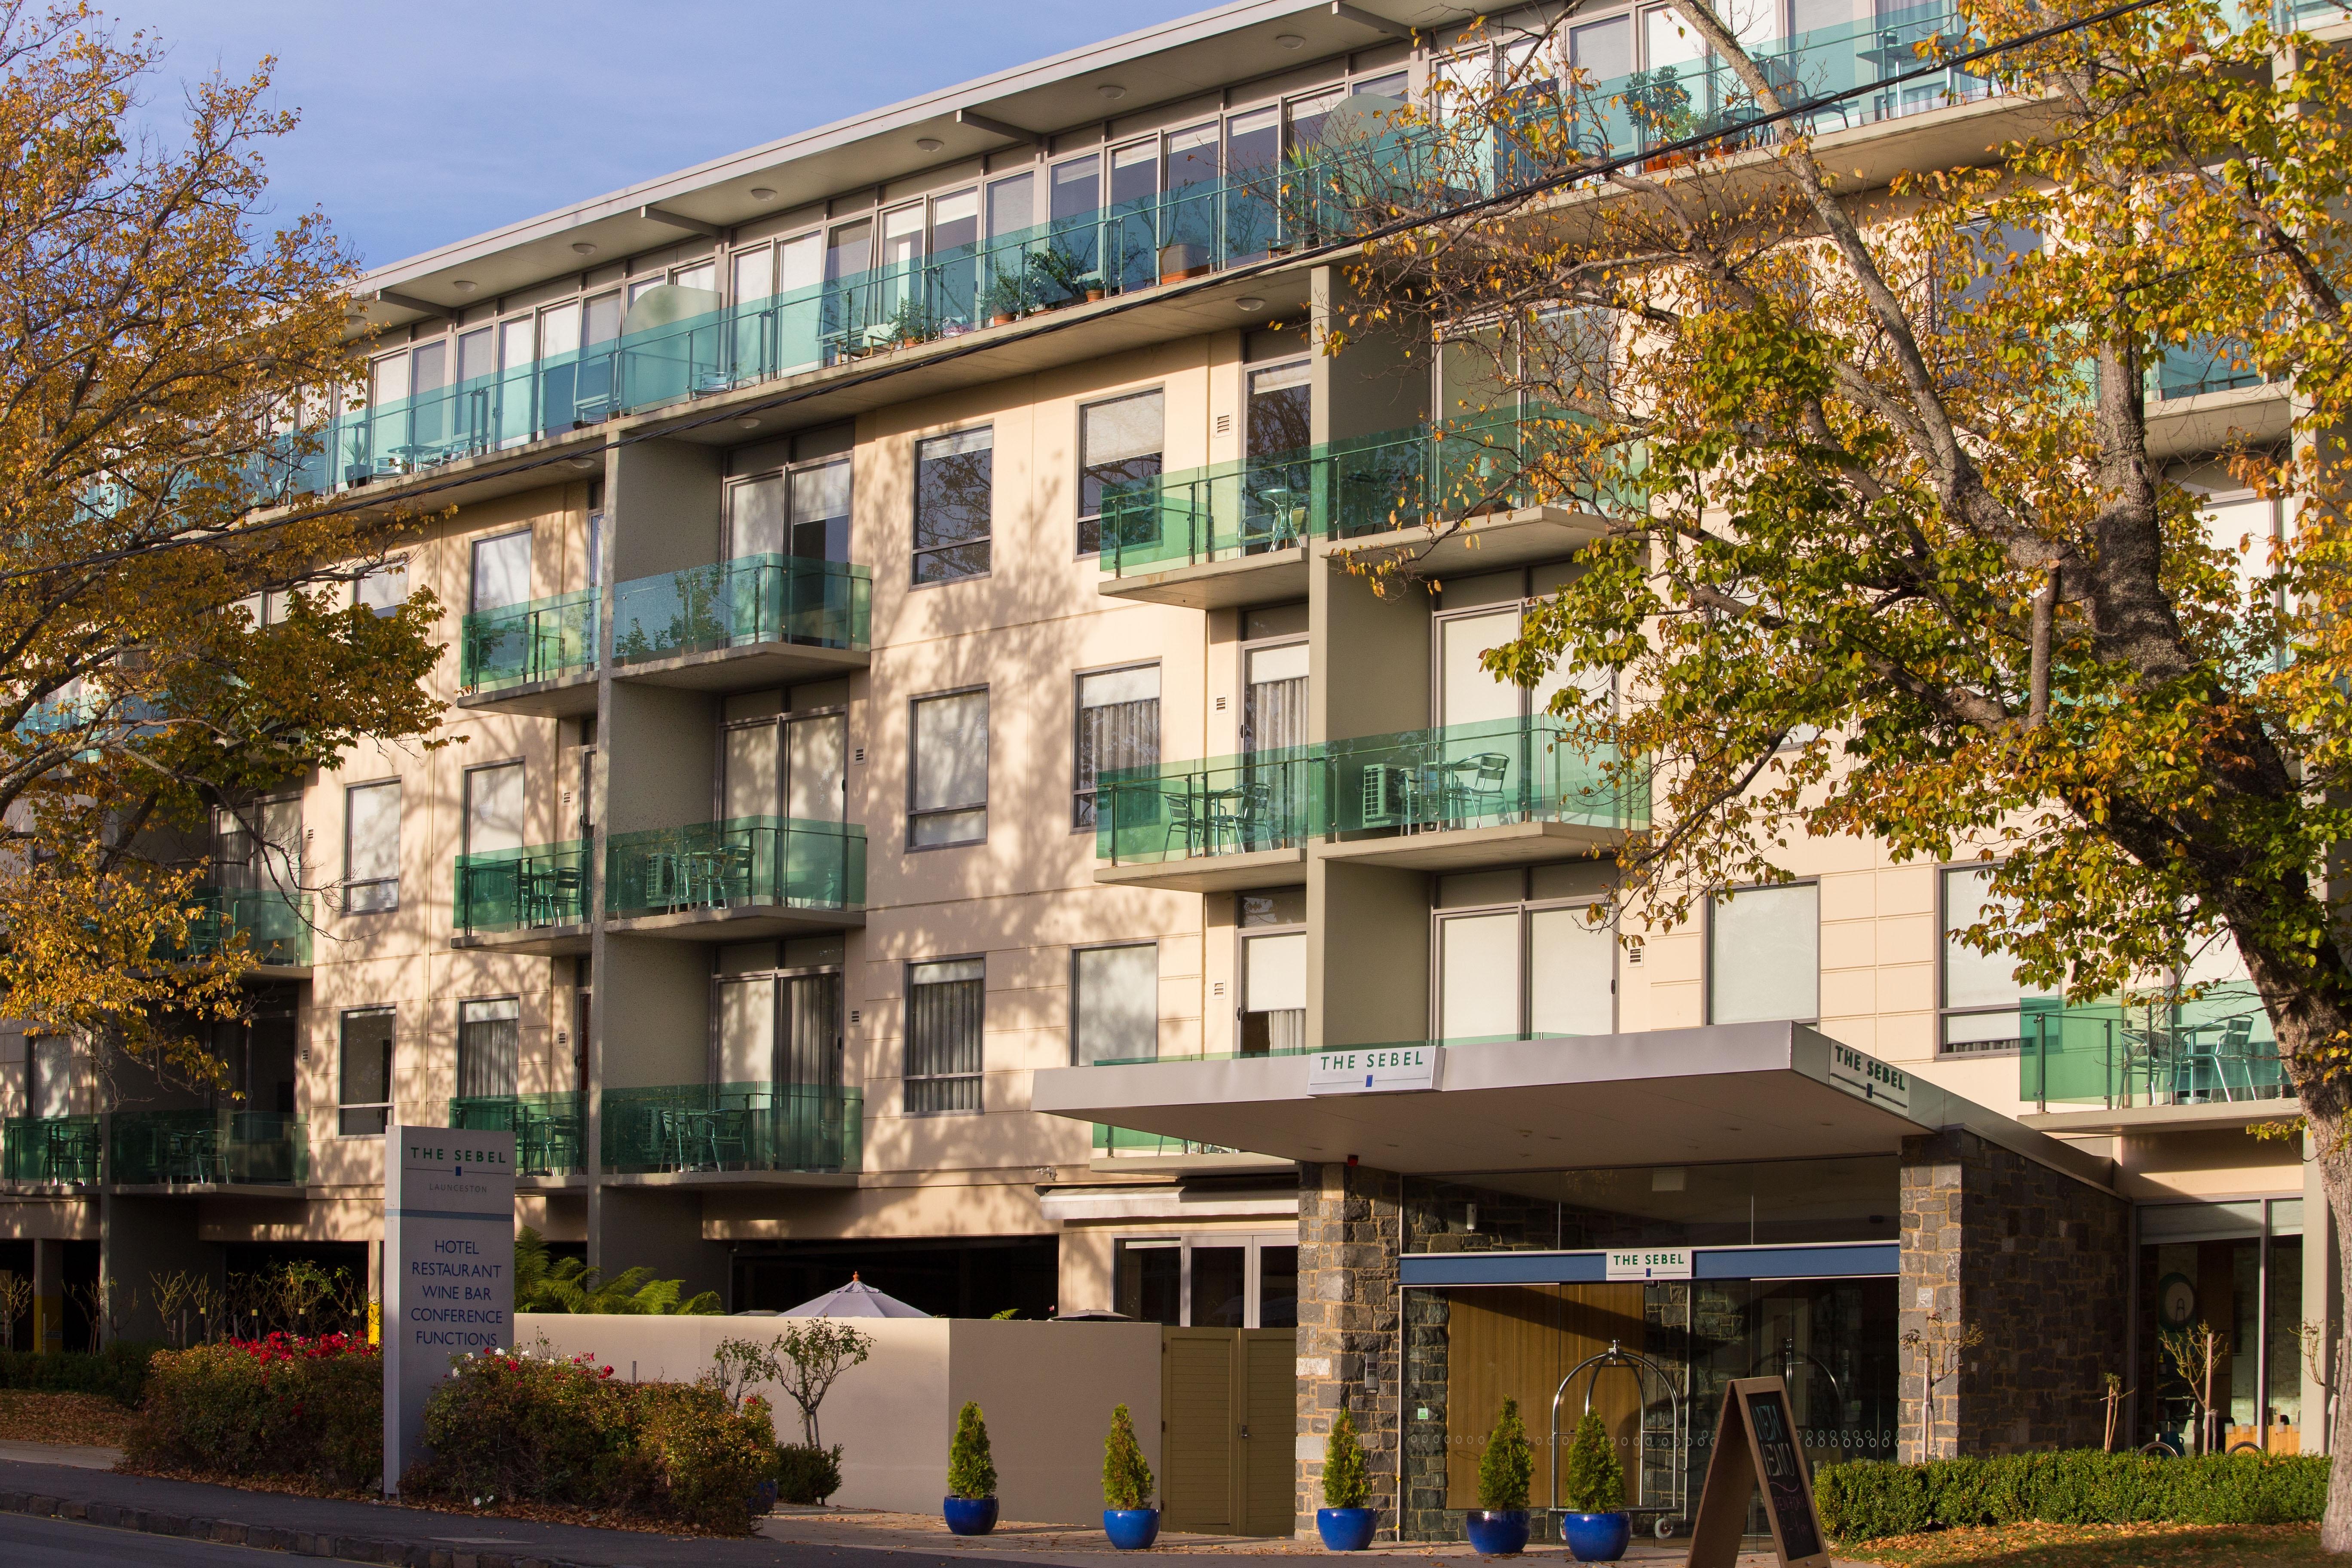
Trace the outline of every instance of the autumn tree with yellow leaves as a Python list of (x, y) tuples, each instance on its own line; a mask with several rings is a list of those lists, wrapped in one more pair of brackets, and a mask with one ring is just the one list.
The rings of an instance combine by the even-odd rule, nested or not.
[[(428, 736), (438, 709), (418, 684), (434, 661), (436, 605), (422, 593), (383, 616), (353, 605), (352, 579), (398, 541), (398, 521), (339, 514), (289, 486), (304, 445), (290, 428), (355, 372), (351, 261), (315, 213), (278, 226), (267, 217), (263, 153), (294, 121), (264, 106), (268, 73), (192, 84), (181, 130), (166, 140), (132, 132), (137, 93), (154, 85), (162, 54), (151, 38), (121, 36), (86, 7), (0, 4), (0, 1015), (200, 1084), (223, 1081), (194, 1025), (236, 1016), (248, 945), (202, 924), (212, 812), (250, 813), (257, 797), (337, 763), (360, 740)], [(266, 591), (282, 610), (265, 626), (247, 600)]]
[[(1653, 792), (1654, 821), (1623, 848), (1618, 898), (1634, 920), (1672, 926), (1727, 888), (1785, 879), (1784, 849), (1801, 837), (1874, 838), (1901, 860), (1985, 862), (1991, 910), (1963, 940), (2012, 958), (2021, 982), (2084, 999), (2147, 987), (2210, 946), (2235, 952), (2269, 1014), (2339, 1229), (2352, 1235), (2352, 967), (2345, 948), (2343, 864), (2352, 829), (2352, 551), (2346, 514), (2352, 405), (2347, 53), (2234, 0), (2168, 0), (2140, 7), (1962, 0), (1959, 21), (1913, 34), (1918, 79), (1841, 96), (1855, 57), (1743, 45), (1724, 5), (1676, 0), (1701, 64), (1603, 87), (1568, 68), (1561, 23), (1503, 36), (1496, 71), (1442, 73), (1412, 180), (1391, 181), (1360, 217), (1388, 228), (1353, 268), (1357, 302), (1339, 338), (1385, 331), (1448, 360), (1446, 419), (1482, 459), (1451, 465), (1522, 500), (1616, 500), (1581, 572), (1488, 665), (1528, 686), (1559, 663), (1615, 675), (1566, 686), (1552, 704), (1577, 743), (1619, 748), (1624, 784)], [(2284, 540), (2216, 530), (2166, 447), (2146, 381), (2163, 355), (2203, 359), (2290, 389), (2274, 425), (2205, 430), (2232, 479), (2286, 502)], [(1837, 132), (1882, 115), (1899, 89), (1975, 105), (1924, 145), (1966, 163), (1894, 174), (1872, 138)], [(2352, 1465), (2336, 1468), (2322, 1539), (2352, 1551)], [(1421, 542), (1374, 566), (1401, 586), (1430, 552)], [(2344, 6), (2304, 0), (2304, 26), (2342, 25)], [(2352, 1406), (2331, 1447), (2352, 1453)]]

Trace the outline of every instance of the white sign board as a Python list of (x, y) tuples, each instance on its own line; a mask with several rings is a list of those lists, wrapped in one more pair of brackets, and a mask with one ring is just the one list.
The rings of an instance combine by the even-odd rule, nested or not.
[(1688, 1279), (1694, 1278), (1691, 1248), (1665, 1248), (1609, 1249), (1605, 1255), (1606, 1266), (1605, 1278), (1609, 1280)]
[(1310, 1058), (1307, 1093), (1317, 1095), (1435, 1089), (1442, 1050), (1433, 1042), (1320, 1051)]
[(513, 1331), (514, 1133), (393, 1125), (385, 1131), (384, 1257), (382, 1348), (384, 1383), (384, 1492), (396, 1493), (398, 1479), (418, 1454), (425, 1405), (458, 1354), (510, 1347)]
[(1832, 1083), (1846, 1091), (1902, 1114), (1909, 1113), (1909, 1083), (1906, 1074), (1875, 1058), (1832, 1040), (1831, 1044), (1830, 1077)]

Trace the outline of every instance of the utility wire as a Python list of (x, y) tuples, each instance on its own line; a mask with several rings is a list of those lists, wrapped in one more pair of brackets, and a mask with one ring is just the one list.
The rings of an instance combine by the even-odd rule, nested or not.
[(119, 563), (173, 549), (239, 541), (263, 531), (316, 519), (401, 505), (411, 500), (558, 466), (575, 468), (602, 453), (674, 436), (871, 384), (1257, 278), (1286, 271), (1444, 221), (1498, 209), (1660, 158), (1697, 150), (1915, 80), (1933, 77), (2152, 8), (2168, 0), (2126, 0), (2096, 12), (1986, 45), (1831, 94), (1814, 97), (1740, 121), (1617, 156), (1584, 163), (1549, 176), (1427, 215), (1399, 218), (1342, 238), (1227, 270), (1205, 279), (1131, 296), (1068, 320), (1048, 321), (941, 352), (731, 406), (726, 410), (627, 433), (590, 447), (547, 454), (406, 489), (389, 502), (351, 499), (231, 531), (207, 528), (200, 537), (174, 537), (45, 565), (0, 572), (0, 583)]

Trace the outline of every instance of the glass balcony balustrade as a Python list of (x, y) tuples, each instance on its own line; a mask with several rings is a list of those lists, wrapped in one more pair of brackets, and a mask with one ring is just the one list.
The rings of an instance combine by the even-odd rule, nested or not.
[(100, 1118), (92, 1115), (41, 1118), (9, 1118), (0, 1127), (0, 1177), (9, 1182), (50, 1184), (97, 1182), (100, 1170), (101, 1137)]
[(458, 856), (457, 859), (453, 926), (461, 936), (475, 936), (582, 924), (588, 919), (592, 900), (590, 847), (583, 840), (510, 850)]
[(469, 613), (461, 621), (459, 682), (467, 695), (559, 679), (593, 668), (597, 659), (599, 600), (597, 590), (590, 589), (524, 604)]
[(2149, 401), (2165, 401), (2264, 384), (2265, 375), (2247, 360), (2244, 345), (2220, 339), (2201, 337), (2158, 353), (2146, 371), (2146, 392)]
[(272, 889), (205, 889), (194, 895), (194, 912), (188, 929), (187, 957), (213, 957), (241, 935), (257, 965), (295, 967), (308, 966), (312, 961), (313, 895)]
[(1174, 1138), (1098, 1123), (1093, 1125), (1092, 1150), (1103, 1157), (1126, 1157), (1201, 1155), (1233, 1155), (1240, 1152), (1229, 1147)]
[[(1245, 1060), (1265, 1058), (1314, 1056), (1324, 1050), (1386, 1052), (1423, 1047), (1451, 1048), (1530, 1041), (1571, 1040), (1580, 1037), (1539, 1031), (1524, 1035), (1497, 1035), (1356, 1044), (1327, 1047), (1304, 1046), (1276, 1047), (1262, 1052), (1224, 1052), (1128, 1058), (1098, 1058), (1082, 1065), (1096, 1067), (1113, 1067), (1190, 1062)], [(1158, 1139), (1157, 1135), (1095, 1124), (1097, 1148), (1144, 1147)], [(1194, 1145), (1186, 1149), (1169, 1148), (1166, 1152), (1231, 1152), (1209, 1145)], [(1133, 1142), (1104, 1143), (1104, 1133)], [(1173, 1145), (1183, 1141), (1170, 1139), (1163, 1142)]]
[(585, 1170), (582, 1156), (586, 1125), (585, 1096), (577, 1092), (550, 1092), (508, 1096), (456, 1098), (449, 1102), (449, 1125), (454, 1129), (513, 1132), (516, 1139), (516, 1173), (520, 1176), (564, 1176)]
[(868, 567), (769, 552), (621, 584), (615, 590), (614, 658), (621, 665), (763, 644), (782, 643), (844, 649), (865, 649), (870, 640), (872, 583)]
[(603, 1095), (602, 1160), (607, 1173), (628, 1174), (760, 1172), (855, 1173), (861, 1167), (862, 1091), (833, 1086), (743, 1082), (606, 1089)]
[(2156, 1107), (2281, 1100), (2294, 1097), (2266, 1013), (2250, 986), (2214, 986), (2194, 1000), (2064, 1005), (2030, 997), (2020, 1005), (2020, 1099), (2044, 1109)]
[(858, 825), (762, 816), (609, 836), (604, 899), (608, 915), (621, 918), (711, 910), (771, 908), (846, 910), (863, 906), (866, 889), (866, 836)]
[(107, 1181), (116, 1185), (212, 1185), (242, 1184), (301, 1186), (308, 1178), (307, 1123), (300, 1116), (265, 1111), (196, 1109), (121, 1111), (112, 1113), (107, 1133)]
[(1328, 819), (1326, 763), (1319, 748), (1301, 747), (1106, 772), (1097, 780), (1097, 858), (1116, 865), (1168, 863), (1206, 857), (1297, 848), (1321, 831)]

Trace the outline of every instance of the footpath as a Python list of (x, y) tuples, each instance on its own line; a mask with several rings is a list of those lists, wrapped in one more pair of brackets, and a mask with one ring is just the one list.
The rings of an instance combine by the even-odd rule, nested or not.
[[(668, 1535), (438, 1511), (363, 1500), (319, 1499), (115, 1473), (91, 1467), (105, 1449), (28, 1459), (31, 1445), (11, 1443), (0, 1454), (0, 1542), (5, 1542), (8, 1516), (55, 1518), (98, 1527), (398, 1568), (912, 1568), (919, 1563), (984, 1568), (1013, 1563), (1063, 1568), (1103, 1568), (1117, 1556), (1097, 1531), (1065, 1525), (1003, 1524), (988, 1538), (953, 1538), (935, 1519), (845, 1510), (786, 1509), (762, 1521), (757, 1536), (740, 1540)], [(1333, 1556), (1308, 1543), (1164, 1532), (1153, 1552), (1296, 1561)], [(1475, 1557), (1465, 1546), (1402, 1547), (1352, 1554), (1351, 1568)], [(1682, 1563), (1687, 1543), (1637, 1542), (1625, 1561), (1653, 1568)], [(1740, 1568), (1763, 1568), (1774, 1560), (1768, 1552), (1741, 1554)], [(1556, 1547), (1530, 1550), (1528, 1559), (1567, 1562)]]

